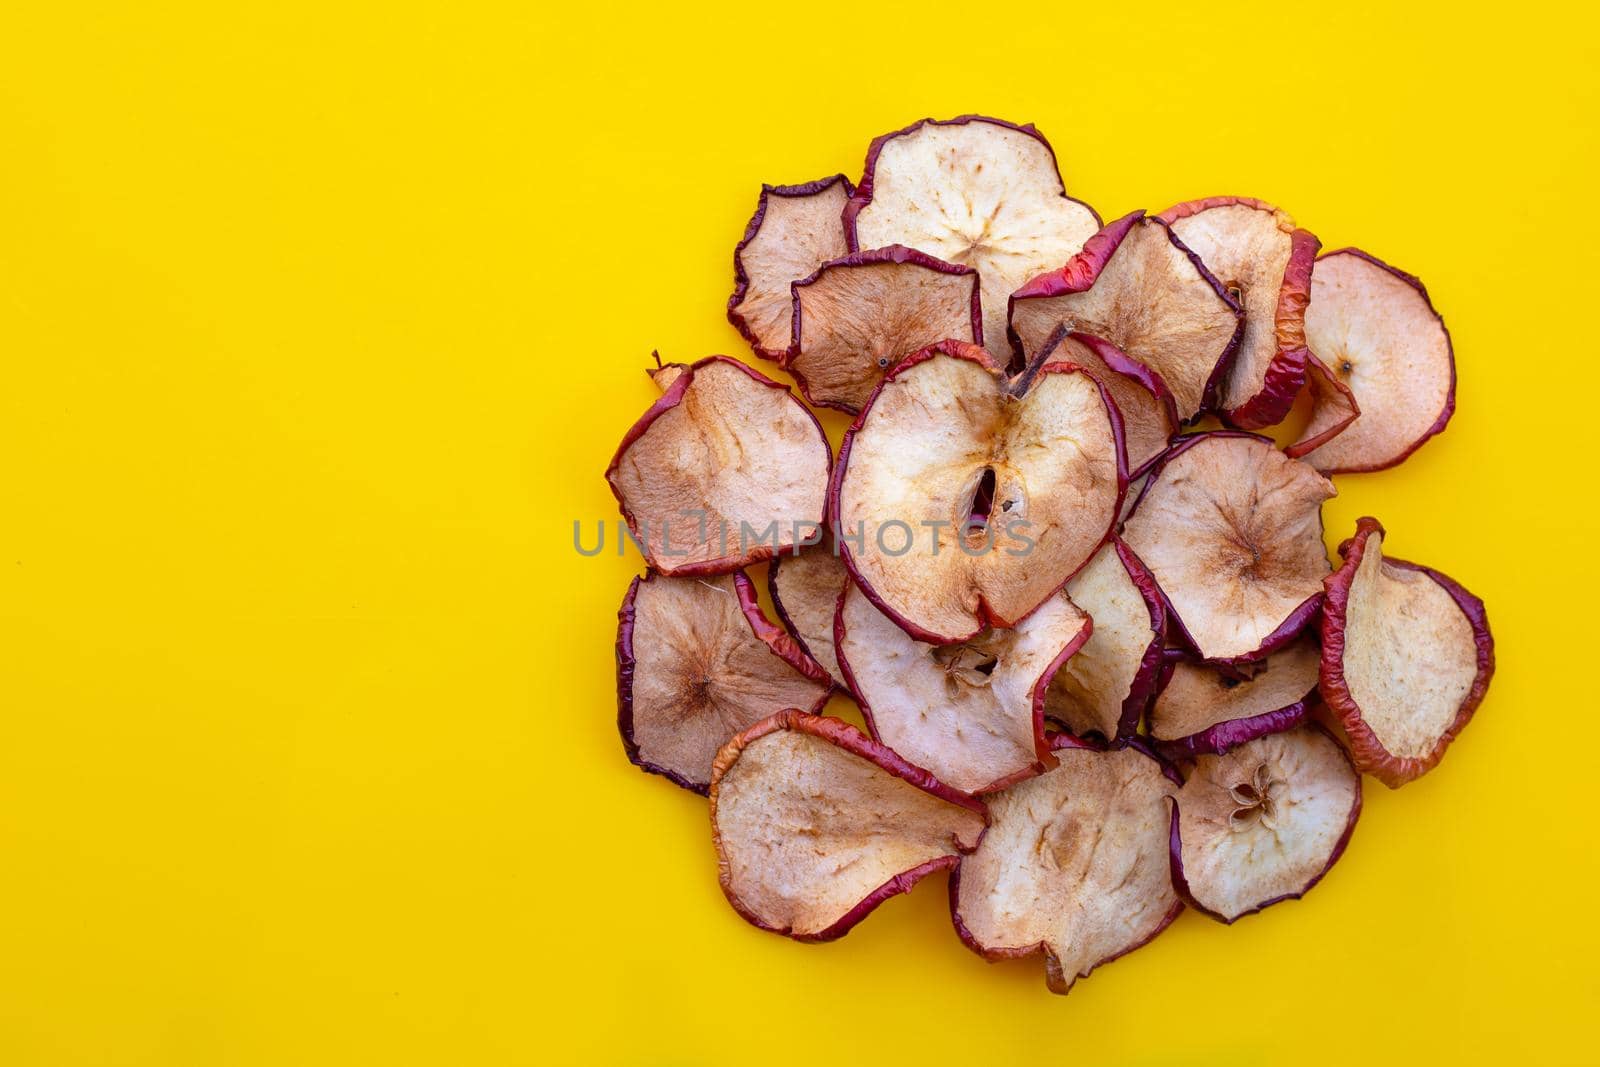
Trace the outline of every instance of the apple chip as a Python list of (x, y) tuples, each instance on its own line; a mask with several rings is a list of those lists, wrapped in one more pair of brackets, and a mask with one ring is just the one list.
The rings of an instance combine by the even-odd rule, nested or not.
[(1247, 430), (1270, 426), (1283, 420), (1304, 383), (1306, 362), (1305, 311), (1310, 295), (1312, 269), (1320, 243), (1310, 232), (1296, 228), (1289, 215), (1255, 198), (1214, 197), (1176, 205), (1159, 216), (1243, 307), (1244, 323), (1239, 347), (1220, 392), (1220, 404), (1232, 424)]
[(947, 263), (910, 248), (894, 245), (834, 259), (794, 285), (793, 329), (791, 349), (784, 362), (810, 403), (855, 413), (864, 405), (884, 373), (907, 355), (947, 337), (982, 344), (982, 315), (978, 274), (972, 268)]
[(790, 346), (792, 310), (791, 284), (813, 273), (821, 263), (845, 255), (849, 250), (841, 214), (854, 188), (842, 174), (821, 180), (790, 186), (763, 185), (755, 212), (734, 252), (735, 288), (728, 302), (728, 318), (761, 357), (780, 360)]
[(1069, 260), (1098, 229), (1101, 221), (1091, 208), (1066, 194), (1052, 148), (1035, 128), (970, 114), (947, 121), (924, 120), (874, 140), (867, 155), (863, 177), (844, 213), (853, 251), (900, 243), (945, 261), (974, 267), (981, 279), (984, 339), (996, 345), (1005, 337), (1007, 296), (1029, 277)]
[(835, 651), (834, 622), (839, 600), (849, 582), (848, 571), (833, 549), (827, 543), (802, 548), (798, 553), (786, 552), (773, 559), (769, 572), (769, 590), (776, 611), (802, 648), (825, 669), (837, 684), (843, 686), (844, 682)]
[[(1312, 280), (1310, 304), (1306, 313), (1306, 337), (1311, 349), (1336, 381), (1347, 388), (1359, 413), (1347, 429), (1313, 448), (1299, 447), (1310, 464), (1328, 473), (1373, 471), (1395, 466), (1445, 427), (1454, 411), (1455, 369), (1450, 336), (1420, 280), (1356, 249), (1342, 249), (1319, 257)], [(1324, 432), (1339, 410), (1336, 406), (1313, 420), (1307, 436)]]
[(1107, 752), (1088, 749), (1060, 737), (1057, 768), (987, 798), (992, 824), (973, 853), (961, 859), (949, 885), (954, 923), (965, 944), (989, 960), (1020, 957), (1043, 951), (1049, 990), (1062, 995), (1095, 968), (1148, 942), (1174, 919), (1182, 907), (1168, 874), (1169, 798), (1177, 791), (1160, 762), (1134, 745)]
[(1242, 328), (1242, 310), (1200, 261), (1161, 220), (1136, 211), (1106, 226), (1066, 265), (1030, 280), (1011, 295), (1010, 331), (1019, 356), (1026, 359), (1038, 353), (1059, 327), (1106, 339), (1127, 356), (1157, 373), (1174, 396), (1178, 418), (1187, 421), (1212, 404), (1230, 365)]
[(1308, 631), (1287, 647), (1259, 662), (1225, 670), (1187, 661), (1171, 662), (1167, 682), (1150, 710), (1149, 733), (1163, 754), (1174, 759), (1221, 753), (1253, 738), (1291, 728), (1307, 718), (1310, 696), (1316, 692), (1321, 652)]
[(1171, 392), (1157, 374), (1126, 356), (1112, 344), (1088, 334), (1070, 333), (1061, 327), (1034, 358), (1038, 360), (1068, 362), (1086, 369), (1103, 385), (1118, 409), (1123, 424), (1128, 465), (1133, 475), (1141, 474), (1160, 456), (1180, 426)]
[(717, 755), (710, 790), (710, 814), (723, 891), (736, 910), (754, 925), (808, 942), (839, 938), (887, 898), (907, 891), (926, 874), (952, 865), (975, 846), (987, 823), (983, 804), (946, 786), (840, 720), (786, 710), (736, 735)]
[(1321, 692), (1346, 734), (1357, 767), (1395, 789), (1431, 770), (1474, 715), (1494, 672), (1494, 645), (1483, 602), (1448, 577), (1430, 568), (1383, 556), (1384, 528), (1373, 518), (1361, 518), (1354, 537), (1339, 548), (1344, 564), (1326, 580), (1327, 595), (1322, 624)]
[(1293, 458), (1302, 458), (1344, 431), (1360, 416), (1360, 409), (1350, 388), (1331, 370), (1314, 355), (1308, 352), (1306, 371), (1312, 406), (1310, 417), (1298, 440), (1284, 448), (1285, 454)]
[(1066, 586), (1066, 596), (1091, 616), (1094, 625), (1087, 643), (1057, 671), (1045, 695), (1045, 714), (1080, 738), (1094, 734), (1111, 743), (1133, 738), (1162, 671), (1165, 610), (1154, 579), (1134, 552), (1114, 536)]
[(840, 664), (875, 739), (955, 788), (974, 794), (997, 789), (1054, 764), (1044, 732), (1044, 695), (1054, 673), (1088, 640), (1092, 627), (1087, 615), (1063, 596), (1056, 596), (1012, 629), (983, 631), (962, 643), (936, 646), (917, 641), (884, 615), (858, 587), (849, 586), (840, 605), (836, 629)]
[(716, 355), (689, 366), (670, 365), (656, 375), (665, 392), (626, 434), (607, 471), (607, 479), (638, 544), (650, 565), (666, 575), (725, 574), (799, 544), (816, 543), (823, 520), (831, 459), (828, 443), (816, 418), (782, 385), (733, 360)]
[(880, 608), (916, 639), (937, 645), (966, 641), (987, 627), (1012, 627), (1052, 596), (1099, 549), (1119, 512), (1126, 476), (1119, 416), (1097, 381), (1088, 373), (1061, 362), (1038, 366), (1010, 381), (981, 348), (948, 340), (906, 359), (891, 372), (845, 436), (831, 492), (842, 555), (857, 581)]
[(1199, 658), (1223, 665), (1257, 660), (1291, 641), (1316, 614), (1322, 600), (1322, 580), (1331, 569), (1322, 540), (1321, 503), (1337, 494), (1331, 482), (1304, 463), (1286, 457), (1265, 437), (1221, 430), (1180, 440), (1154, 472), (1136, 509), (1124, 526), (1123, 538), (1151, 570), (1171, 609), (1168, 623)]
[(1225, 924), (1311, 890), (1343, 852), (1362, 808), (1360, 778), (1339, 743), (1321, 729), (1308, 723), (1286, 732), (1257, 737), (1223, 755), (1200, 755), (1178, 795), (1170, 826), (1171, 870), (1174, 885), (1191, 905)]
[(743, 573), (707, 578), (670, 578), (653, 573), (634, 579), (620, 609), (617, 643), (619, 728), (630, 760), (646, 771), (662, 775), (691, 790), (704, 794), (711, 779), (712, 760), (720, 747), (736, 732), (784, 708), (821, 709), (831, 688), (826, 672), (803, 652), (786, 633), (763, 616), (753, 586)]

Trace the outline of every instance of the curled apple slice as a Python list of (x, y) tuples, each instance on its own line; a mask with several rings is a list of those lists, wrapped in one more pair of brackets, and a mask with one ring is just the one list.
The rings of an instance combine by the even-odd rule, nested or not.
[(1439, 763), (1449, 745), (1467, 725), (1485, 694), (1494, 671), (1494, 645), (1483, 602), (1447, 576), (1423, 566), (1383, 556), (1384, 528), (1373, 518), (1361, 518), (1355, 536), (1340, 547), (1343, 565), (1326, 580), (1327, 595), (1322, 624), (1321, 692), (1345, 732), (1357, 767), (1394, 789), (1420, 776)]
[(1331, 569), (1322, 540), (1321, 503), (1337, 494), (1331, 482), (1304, 463), (1286, 457), (1267, 439), (1241, 432), (1219, 431), (1181, 439), (1154, 470), (1137, 508), (1124, 525), (1123, 538), (1151, 570), (1169, 605), (1169, 624), (1199, 658), (1224, 665), (1254, 661), (1290, 642), (1316, 614), (1322, 600), (1322, 580)]
[(1340, 745), (1322, 729), (1308, 723), (1285, 732), (1258, 737), (1222, 755), (1200, 755), (1179, 793), (1170, 824), (1170, 861), (1173, 882), (1180, 894), (1198, 909), (1225, 924), (1311, 890), (1342, 854), (1361, 810), (1360, 778)]
[(990, 960), (1044, 953), (1048, 988), (1062, 995), (1093, 969), (1148, 942), (1174, 919), (1183, 906), (1173, 889), (1168, 870), (1169, 799), (1177, 789), (1160, 762), (1134, 745), (1109, 752), (1086, 749), (1063, 736), (1057, 739), (1059, 767), (987, 798), (992, 822), (974, 853), (961, 859), (950, 883), (953, 921), (966, 945)]
[(773, 559), (769, 572), (769, 590), (776, 611), (803, 649), (824, 668), (839, 686), (845, 684), (835, 650), (834, 625), (839, 600), (850, 580), (846, 566), (829, 545), (819, 544), (801, 549), (798, 554), (786, 551)]
[(1221, 753), (1252, 738), (1294, 727), (1308, 717), (1310, 696), (1316, 692), (1321, 654), (1310, 633), (1304, 633), (1295, 642), (1258, 663), (1224, 671), (1187, 661), (1170, 663), (1168, 680), (1150, 709), (1149, 732), (1162, 754), (1174, 759)]
[(925, 875), (950, 866), (975, 846), (987, 823), (983, 804), (943, 784), (840, 720), (785, 710), (753, 726), (731, 739), (716, 756), (710, 792), (710, 814), (722, 888), (733, 907), (753, 925), (807, 942), (839, 938), (887, 898), (907, 891)]
[(1109, 743), (1133, 738), (1162, 670), (1165, 609), (1154, 579), (1134, 552), (1114, 536), (1066, 586), (1067, 597), (1091, 616), (1094, 626), (1086, 644), (1055, 673), (1045, 696), (1045, 714), (1079, 737), (1096, 734)]
[(924, 120), (874, 140), (868, 151), (862, 180), (844, 213), (853, 251), (898, 243), (978, 271), (982, 288), (983, 337), (995, 345), (1005, 336), (1007, 297), (1022, 282), (1073, 257), (1101, 224), (1091, 207), (1066, 195), (1053, 150), (1036, 128), (970, 114), (947, 121)]
[(780, 360), (790, 345), (792, 324), (791, 283), (812, 274), (820, 264), (849, 252), (841, 214), (854, 188), (842, 174), (816, 181), (788, 186), (763, 185), (755, 212), (734, 252), (735, 288), (728, 302), (728, 318), (760, 357)]
[(1160, 456), (1180, 427), (1171, 393), (1159, 376), (1140, 363), (1127, 357), (1112, 344), (1088, 334), (1068, 333), (1063, 326), (1047, 341), (1035, 360), (1071, 362), (1090, 372), (1104, 387), (1117, 407), (1123, 423), (1128, 465), (1133, 476), (1142, 473)]
[(1159, 216), (1243, 307), (1244, 323), (1239, 348), (1220, 390), (1220, 404), (1231, 424), (1247, 430), (1270, 426), (1283, 420), (1303, 385), (1306, 365), (1305, 309), (1310, 296), (1312, 269), (1320, 243), (1310, 232), (1296, 228), (1288, 214), (1259, 200), (1236, 197), (1213, 197), (1176, 205)]
[(1314, 355), (1308, 352), (1306, 371), (1311, 400), (1310, 417), (1298, 440), (1284, 448), (1285, 454), (1293, 458), (1302, 458), (1344, 431), (1360, 416), (1360, 409), (1350, 388), (1331, 370)]
[(1020, 358), (1034, 357), (1060, 326), (1106, 339), (1128, 357), (1158, 373), (1174, 397), (1178, 418), (1187, 421), (1213, 402), (1229, 367), (1243, 326), (1240, 307), (1199, 260), (1161, 220), (1136, 211), (1104, 227), (1066, 265), (1036, 277), (1017, 288), (1010, 298), (1009, 331)]
[(949, 340), (908, 358), (891, 371), (845, 436), (832, 488), (832, 513), (846, 565), (872, 600), (914, 638), (934, 645), (966, 641), (987, 626), (1012, 627), (1054, 594), (1099, 549), (1118, 513), (1126, 481), (1120, 418), (1093, 376), (1068, 364), (1048, 363), (1010, 381), (981, 348)]
[(617, 641), (619, 728), (629, 759), (644, 770), (664, 776), (693, 791), (704, 793), (711, 779), (712, 759), (730, 736), (781, 709), (796, 707), (819, 711), (832, 687), (825, 671), (762, 613), (753, 586), (743, 572), (711, 578), (671, 578), (652, 573), (633, 581), (621, 606)]
[(665, 392), (627, 432), (607, 471), (607, 479), (635, 538), (651, 567), (667, 575), (724, 574), (798, 544), (816, 543), (823, 519), (832, 453), (818, 421), (786, 388), (737, 361), (716, 355), (689, 366), (669, 365), (656, 375)]
[(794, 283), (792, 345), (784, 362), (811, 403), (855, 413), (865, 403), (888, 368), (922, 347), (949, 338), (982, 344), (982, 316), (978, 273), (968, 267), (947, 263), (910, 248), (894, 245), (830, 260), (809, 277)]
[(1056, 596), (1012, 629), (983, 631), (963, 643), (936, 646), (917, 641), (884, 615), (858, 587), (849, 586), (839, 609), (836, 634), (840, 664), (875, 739), (955, 788), (974, 794), (997, 789), (1053, 765), (1044, 729), (1044, 695), (1054, 673), (1088, 641), (1092, 625), (1087, 615), (1063, 596)]
[(1342, 411), (1337, 404), (1315, 413), (1305, 438), (1295, 446), (1315, 468), (1332, 473), (1373, 471), (1395, 466), (1445, 427), (1454, 411), (1455, 369), (1450, 336), (1420, 280), (1356, 249), (1341, 249), (1318, 258), (1305, 320), (1307, 342), (1332, 379), (1346, 389), (1358, 414), (1336, 437), (1326, 432)]

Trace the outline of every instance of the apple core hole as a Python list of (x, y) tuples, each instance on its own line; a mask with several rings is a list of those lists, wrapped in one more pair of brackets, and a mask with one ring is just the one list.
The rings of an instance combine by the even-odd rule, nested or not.
[[(985, 467), (973, 491), (973, 496), (968, 508), (966, 525), (981, 527), (986, 526), (994, 510), (995, 503), (996, 475), (993, 469)], [(1005, 501), (1004, 510), (1009, 510), (1013, 502)]]

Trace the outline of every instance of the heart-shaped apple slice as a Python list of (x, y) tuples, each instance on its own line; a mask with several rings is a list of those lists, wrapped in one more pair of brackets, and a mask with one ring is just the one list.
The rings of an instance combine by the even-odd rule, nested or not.
[(933, 645), (966, 641), (986, 627), (1012, 627), (1052, 596), (1100, 548), (1118, 514), (1126, 479), (1120, 419), (1094, 376), (1070, 364), (1052, 361), (1009, 380), (981, 348), (948, 340), (907, 358), (888, 375), (845, 436), (832, 488), (832, 510), (842, 555), (863, 591), (910, 635)]
[(1044, 731), (1044, 693), (1056, 671), (1090, 639), (1090, 618), (1064, 596), (1056, 596), (1012, 629), (986, 630), (961, 643), (935, 646), (914, 639), (877, 609), (864, 592), (852, 585), (846, 591), (839, 609), (836, 633), (839, 661), (875, 739), (953, 787), (972, 793), (992, 791), (1054, 765)]
[(1311, 633), (1305, 632), (1290, 645), (1259, 662), (1224, 670), (1186, 660), (1170, 662), (1168, 679), (1150, 709), (1149, 731), (1159, 751), (1172, 760), (1219, 753), (1259, 736), (1287, 729), (1305, 720), (1318, 682), (1320, 651)]
[(979, 272), (984, 316), (982, 335), (993, 345), (1004, 339), (1008, 294), (1033, 275), (1063, 263), (1077, 253), (1101, 225), (1098, 216), (1086, 204), (1067, 196), (1051, 146), (1035, 128), (970, 114), (947, 121), (924, 120), (874, 140), (868, 152), (863, 177), (844, 214), (854, 251), (896, 244), (908, 246), (945, 261), (970, 266)]
[(1284, 900), (1297, 899), (1316, 885), (1343, 852), (1361, 810), (1361, 780), (1339, 743), (1318, 727), (1309, 723), (1284, 732), (1258, 737), (1222, 755), (1201, 755), (1180, 789), (1170, 825), (1170, 858), (1173, 883), (1190, 904), (1225, 924)]
[(960, 856), (972, 850), (986, 827), (984, 804), (941, 783), (840, 720), (786, 710), (734, 737), (717, 755), (710, 792), (710, 814), (722, 888), (733, 907), (752, 924), (805, 941), (827, 941), (841, 936), (886, 899), (907, 891), (925, 875), (954, 865)]
[(1276, 425), (1287, 415), (1306, 378), (1305, 308), (1310, 297), (1313, 265), (1320, 243), (1314, 235), (1296, 227), (1288, 214), (1259, 200), (1239, 197), (1213, 197), (1176, 205), (1159, 216), (1243, 307), (1244, 323), (1239, 346), (1220, 392), (1219, 403), (1230, 423), (1246, 430)]
[(1044, 953), (1048, 988), (1062, 995), (1097, 966), (1142, 946), (1164, 929), (1183, 908), (1168, 875), (1169, 800), (1177, 788), (1160, 762), (1134, 745), (1111, 751), (1089, 750), (1063, 735), (1056, 739), (1058, 768), (987, 797), (992, 823), (973, 853), (961, 859), (950, 884), (953, 920), (966, 945), (990, 960)]
[(617, 642), (619, 727), (629, 759), (644, 770), (662, 775), (695, 792), (706, 792), (716, 751), (734, 734), (779, 710), (795, 707), (819, 711), (832, 687), (825, 671), (762, 613), (753, 585), (743, 573), (707, 578), (672, 578), (653, 573), (634, 579), (620, 609)]
[(790, 346), (792, 327), (792, 283), (813, 273), (824, 262), (843, 256), (850, 250), (841, 214), (854, 189), (842, 174), (798, 185), (763, 186), (755, 211), (734, 253), (735, 288), (728, 302), (728, 318), (761, 358), (781, 360)]
[(1340, 547), (1343, 565), (1327, 579), (1322, 628), (1321, 693), (1345, 732), (1357, 767), (1395, 789), (1432, 769), (1473, 716), (1494, 673), (1494, 644), (1483, 602), (1448, 577), (1432, 569), (1383, 555), (1385, 530), (1374, 518), (1361, 518), (1355, 536)]

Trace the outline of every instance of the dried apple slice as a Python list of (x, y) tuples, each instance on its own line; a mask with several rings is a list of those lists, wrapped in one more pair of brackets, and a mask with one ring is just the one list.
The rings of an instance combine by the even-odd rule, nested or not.
[(1344, 431), (1360, 416), (1360, 409), (1350, 388), (1332, 371), (1313, 354), (1308, 352), (1306, 370), (1312, 405), (1310, 417), (1298, 440), (1284, 448), (1285, 453), (1293, 458), (1302, 458)]
[(799, 544), (816, 543), (823, 518), (832, 457), (817, 418), (784, 386), (727, 357), (714, 356), (689, 366), (669, 365), (656, 375), (665, 392), (628, 431), (607, 469), (607, 480), (649, 565), (666, 575), (725, 574)]
[(1303, 633), (1295, 642), (1259, 663), (1225, 671), (1184, 660), (1169, 663), (1167, 682), (1150, 709), (1149, 732), (1162, 754), (1174, 759), (1221, 753), (1253, 738), (1291, 728), (1308, 718), (1310, 696), (1317, 690), (1321, 651), (1310, 633)]
[(1331, 569), (1323, 543), (1320, 504), (1337, 494), (1331, 482), (1304, 463), (1286, 457), (1267, 439), (1248, 433), (1220, 431), (1183, 438), (1154, 470), (1136, 510), (1124, 525), (1122, 537), (1147, 565), (1168, 602), (1172, 630), (1200, 658), (1222, 665), (1255, 661), (1291, 641), (1316, 614), (1322, 599), (1322, 580)]
[(1315, 886), (1343, 852), (1361, 811), (1361, 779), (1337, 741), (1315, 725), (1304, 724), (1286, 732), (1257, 737), (1222, 755), (1200, 755), (1178, 795), (1170, 824), (1170, 858), (1173, 883), (1185, 900), (1206, 914), (1227, 924), (1281, 901), (1298, 898)]
[(1376, 471), (1398, 464), (1445, 427), (1454, 411), (1455, 369), (1450, 336), (1420, 280), (1356, 249), (1341, 249), (1318, 258), (1305, 320), (1307, 343), (1335, 381), (1347, 388), (1359, 413), (1343, 432), (1307, 449), (1307, 439), (1323, 434), (1340, 413), (1337, 405), (1316, 417), (1296, 449), (1315, 467), (1329, 473)]
[(792, 344), (784, 363), (811, 404), (857, 413), (888, 368), (922, 347), (950, 337), (982, 345), (982, 318), (979, 278), (972, 268), (945, 262), (904, 246), (892, 245), (831, 260), (810, 276), (794, 283)]
[(1309, 231), (1296, 228), (1291, 216), (1260, 200), (1237, 197), (1213, 197), (1176, 205), (1159, 216), (1243, 307), (1244, 323), (1239, 347), (1220, 392), (1220, 404), (1229, 422), (1243, 429), (1256, 429), (1281, 423), (1304, 383), (1306, 366), (1305, 309), (1310, 296), (1312, 269), (1320, 243)]
[(899, 244), (978, 270), (982, 287), (983, 337), (995, 345), (1005, 336), (1007, 297), (1022, 282), (1073, 257), (1101, 225), (1093, 209), (1066, 194), (1052, 147), (1035, 128), (970, 114), (947, 121), (924, 120), (874, 140), (868, 151), (863, 177), (844, 213), (852, 250)]
[(1061, 327), (1035, 356), (1036, 360), (1069, 362), (1082, 367), (1100, 381), (1117, 406), (1123, 422), (1127, 459), (1132, 476), (1142, 473), (1160, 456), (1180, 427), (1173, 398), (1159, 375), (1126, 356), (1112, 344), (1088, 334), (1072, 333)]
[(834, 624), (839, 600), (850, 580), (844, 563), (828, 543), (803, 548), (798, 553), (786, 552), (773, 559), (769, 572), (769, 590), (776, 611), (802, 648), (825, 669), (839, 686), (846, 685), (835, 651)]
[(753, 925), (804, 941), (825, 941), (840, 937), (887, 898), (907, 891), (925, 875), (950, 866), (975, 846), (987, 823), (983, 804), (949, 787), (839, 720), (785, 710), (738, 734), (717, 754), (710, 791), (710, 813), (722, 888), (733, 907)]
[(961, 643), (936, 646), (917, 641), (877, 609), (864, 592), (852, 585), (846, 591), (839, 609), (836, 633), (840, 665), (875, 739), (957, 789), (972, 793), (994, 790), (1054, 765), (1044, 731), (1044, 694), (1057, 670), (1089, 640), (1092, 625), (1087, 615), (1063, 596), (1053, 598), (1011, 630), (986, 630)]
[(1395, 789), (1435, 767), (1479, 706), (1494, 672), (1494, 645), (1483, 602), (1447, 576), (1423, 566), (1383, 556), (1384, 528), (1373, 518), (1361, 518), (1355, 536), (1340, 547), (1343, 565), (1326, 580), (1327, 595), (1322, 623), (1321, 692), (1345, 732), (1357, 767)]
[(989, 960), (1044, 954), (1048, 988), (1062, 995), (1097, 966), (1142, 946), (1172, 922), (1183, 906), (1169, 878), (1169, 800), (1177, 788), (1160, 762), (1135, 745), (1111, 751), (1095, 751), (1062, 736), (1056, 739), (1059, 767), (987, 798), (992, 823), (973, 853), (961, 859), (950, 881), (952, 913), (957, 932), (968, 946)]
[(826, 672), (761, 611), (753, 585), (743, 573), (707, 578), (671, 578), (652, 573), (633, 581), (618, 613), (618, 724), (629, 759), (644, 770), (664, 776), (693, 791), (705, 794), (717, 750), (734, 734), (781, 709), (795, 707), (820, 710), (832, 687)]
[(816, 181), (788, 186), (763, 185), (756, 209), (734, 253), (735, 288), (728, 302), (728, 318), (760, 357), (780, 360), (790, 346), (792, 310), (791, 283), (812, 274), (821, 263), (845, 255), (849, 250), (841, 214), (854, 188), (842, 174)]
[(1068, 659), (1056, 673), (1045, 695), (1045, 714), (1079, 737), (1095, 734), (1110, 743), (1132, 738), (1162, 671), (1165, 608), (1153, 577), (1135, 553), (1114, 536), (1066, 586), (1066, 596), (1091, 616), (1094, 630), (1082, 649)]
[(1228, 371), (1242, 330), (1242, 309), (1196, 257), (1161, 220), (1136, 211), (1104, 227), (1067, 265), (1038, 276), (1018, 288), (1010, 298), (1009, 333), (1021, 359), (1032, 358), (1061, 326), (1105, 339), (1130, 358), (1158, 373), (1174, 397), (1178, 418), (1187, 421), (1213, 402)]

